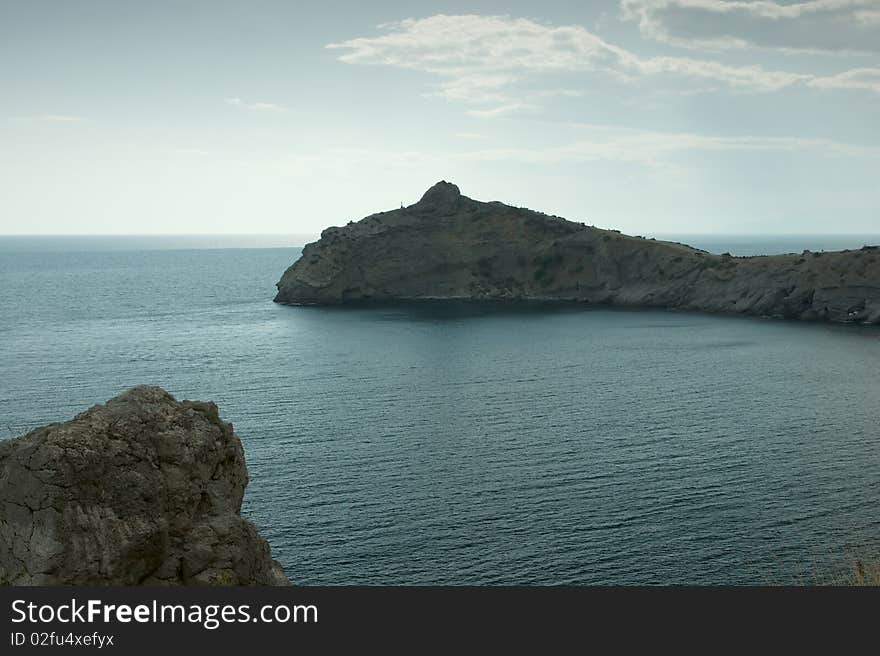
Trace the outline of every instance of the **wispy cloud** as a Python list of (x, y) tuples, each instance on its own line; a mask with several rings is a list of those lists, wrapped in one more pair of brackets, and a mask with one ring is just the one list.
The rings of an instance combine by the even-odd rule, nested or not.
[(809, 81), (808, 85), (813, 87), (829, 89), (862, 89), (871, 91), (880, 92), (880, 68), (861, 68), (850, 70), (830, 76), (815, 78)]
[(373, 37), (365, 37), (329, 44), (328, 48), (342, 51), (338, 60), (352, 64), (385, 65), (428, 72), (442, 78), (436, 94), (451, 100), (478, 103), (503, 103), (510, 100), (504, 90), (530, 75), (559, 73), (571, 71), (614, 69), (615, 65), (626, 53), (579, 26), (549, 27), (527, 19), (502, 16), (456, 15), (437, 15), (421, 19), (408, 19), (380, 26), (386, 33)]
[(624, 19), (637, 21), (642, 35), (661, 42), (680, 47), (718, 50), (759, 46), (789, 52), (830, 53), (849, 54), (880, 51), (880, 11), (877, 0), (814, 0), (785, 4), (772, 0), (620, 0), (621, 14)]
[(472, 109), (465, 112), (470, 116), (477, 118), (481, 118), (488, 119), (535, 111), (537, 107), (531, 104), (517, 103), (511, 103), (486, 109)]
[[(541, 167), (596, 162), (622, 163), (660, 170), (678, 171), (701, 166), (694, 157), (714, 153), (721, 155), (753, 155), (759, 162), (769, 153), (802, 153), (811, 157), (880, 160), (880, 147), (855, 144), (827, 139), (802, 137), (726, 136), (699, 133), (625, 129), (609, 125), (567, 124), (554, 126), (557, 131), (553, 142), (532, 147), (464, 147), (446, 153), (369, 148), (335, 147), (312, 153), (292, 155), (284, 159), (282, 165), (286, 170), (343, 172), (355, 171), (364, 166), (394, 170), (407, 170), (414, 167), (429, 170), (453, 170), (465, 163), (482, 162), (513, 162)], [(465, 133), (455, 135), (468, 140), (472, 135)]]
[(32, 120), (59, 123), (76, 123), (84, 120), (82, 117), (73, 115), (57, 114), (44, 114), (31, 117)]
[[(450, 100), (495, 106), (472, 110), (473, 115), (488, 117), (508, 113), (515, 103), (533, 104), (543, 95), (558, 93), (578, 93), (578, 89), (533, 89), (515, 94), (510, 91), (521, 82), (545, 83), (555, 75), (585, 74), (603, 76), (607, 79), (630, 80), (661, 76), (705, 83), (720, 84), (739, 91), (770, 92), (798, 85), (826, 89), (858, 89), (880, 92), (874, 73), (880, 69), (862, 68), (826, 75), (780, 70), (769, 70), (760, 65), (733, 65), (714, 60), (675, 56), (644, 57), (607, 41), (579, 25), (552, 26), (522, 18), (474, 15), (437, 15), (421, 19), (408, 19), (380, 26), (384, 33), (330, 44), (328, 48), (340, 51), (339, 60), (348, 64), (383, 65), (422, 71), (440, 77), (439, 90), (434, 93)], [(720, 0), (667, 0), (671, 2), (702, 2), (713, 5)], [(628, 11), (637, 11), (633, 4)]]
[(880, 147), (871, 147), (815, 138), (744, 136), (721, 136), (674, 132), (626, 130), (611, 127), (585, 126), (582, 137), (573, 135), (570, 142), (560, 145), (532, 148), (494, 148), (467, 152), (460, 155), (463, 159), (487, 161), (517, 161), (535, 164), (554, 164), (596, 161), (612, 161), (634, 163), (650, 166), (662, 166), (680, 155), (701, 152), (807, 152), (826, 157), (843, 157), (880, 158)]
[(21, 115), (10, 115), (4, 116), (0, 115), (0, 119), (10, 122), (14, 124), (29, 123), (66, 124), (72, 125), (85, 122), (87, 119), (81, 116), (66, 114), (44, 113), (43, 114)]
[(237, 97), (229, 97), (224, 99), (224, 102), (229, 105), (255, 111), (267, 111), (271, 112), (284, 111), (285, 107), (277, 104), (264, 102), (258, 102), (248, 103)]

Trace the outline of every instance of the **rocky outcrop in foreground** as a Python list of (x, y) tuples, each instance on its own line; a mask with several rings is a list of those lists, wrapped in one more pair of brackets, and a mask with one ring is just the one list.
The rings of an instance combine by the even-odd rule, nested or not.
[(856, 251), (822, 252), (754, 257), (716, 255), (680, 244), (633, 237), (497, 202), (479, 202), (461, 195), (455, 185), (442, 181), (429, 189), (418, 203), (398, 210), (375, 214), (343, 227), (326, 228), (320, 240), (305, 247), (301, 258), (286, 271), (277, 286), (276, 302), (292, 304), (325, 304), (413, 299), (547, 300), (680, 309), (843, 322), (880, 323), (880, 248), (871, 245)]
[(178, 401), (159, 387), (135, 387), (102, 405), (98, 405), (64, 423), (45, 426), (15, 439), (0, 442), (0, 585), (283, 585), (290, 584), (252, 523), (239, 516), (248, 476), (242, 446), (231, 424), (221, 421), (214, 403)]

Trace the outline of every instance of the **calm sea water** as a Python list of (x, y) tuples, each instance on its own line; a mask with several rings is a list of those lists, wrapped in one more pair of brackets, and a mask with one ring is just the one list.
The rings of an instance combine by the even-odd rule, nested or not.
[[(409, 305), (368, 308), (298, 308), (273, 305), (274, 282), (299, 253), (296, 248), (199, 249), (120, 242), (50, 241), (0, 238), (0, 435), (7, 437), (70, 416), (137, 383), (160, 384), (180, 398), (214, 399), (244, 441), (251, 477), (244, 512), (255, 521), (292, 580), (305, 584), (485, 584), (776, 583), (821, 578), (880, 546), (880, 330), (677, 313), (539, 306)], [(751, 238), (751, 252), (858, 247), (870, 238), (794, 238), (783, 244)], [(737, 251), (722, 238), (712, 249)]]

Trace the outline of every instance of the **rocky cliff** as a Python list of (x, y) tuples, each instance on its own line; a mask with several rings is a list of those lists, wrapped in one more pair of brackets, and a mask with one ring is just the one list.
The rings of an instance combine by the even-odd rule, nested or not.
[(880, 323), (880, 247), (865, 247), (860, 250), (749, 257), (711, 254), (685, 245), (628, 236), (497, 202), (479, 202), (461, 195), (456, 185), (442, 181), (428, 190), (417, 204), (373, 215), (343, 227), (326, 228), (320, 240), (305, 247), (301, 258), (286, 271), (277, 285), (276, 302), (294, 304), (331, 304), (402, 299), (521, 299), (560, 300), (631, 306), (655, 307), (846, 322)]
[(215, 404), (177, 400), (158, 387), (136, 387), (102, 405), (96, 406), (65, 423), (48, 425), (15, 439), (0, 442), (0, 585), (175, 585), (207, 584), (230, 585), (284, 585), (289, 583), (252, 523), (240, 517), (242, 498), (248, 479), (242, 446), (231, 425), (220, 420)]

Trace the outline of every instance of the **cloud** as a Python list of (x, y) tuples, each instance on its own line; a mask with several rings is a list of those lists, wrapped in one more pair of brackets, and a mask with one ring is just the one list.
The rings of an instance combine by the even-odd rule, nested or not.
[(224, 99), (224, 102), (229, 105), (255, 111), (283, 111), (287, 108), (273, 103), (260, 102), (246, 103), (240, 98), (236, 97), (229, 97)]
[[(531, 147), (494, 147), (474, 148), (472, 143), (449, 152), (401, 151), (373, 147), (367, 148), (350, 146), (326, 148), (319, 152), (290, 155), (281, 164), (286, 172), (297, 173), (318, 171), (339, 174), (358, 170), (364, 167), (404, 171), (415, 169), (440, 171), (458, 170), (466, 164), (485, 162), (519, 163), (541, 167), (601, 162), (636, 165), (652, 169), (676, 171), (701, 166), (694, 158), (703, 154), (753, 155), (756, 162), (763, 162), (766, 153), (789, 153), (818, 158), (856, 158), (880, 161), (880, 146), (867, 146), (819, 138), (771, 137), (750, 135), (728, 136), (695, 133), (624, 129), (608, 125), (566, 124), (553, 144)], [(467, 140), (476, 135), (465, 133), (455, 135)]]
[(375, 37), (363, 37), (326, 45), (331, 49), (340, 50), (339, 60), (347, 63), (383, 65), (428, 72), (443, 78), (437, 94), (450, 100), (473, 102), (498, 102), (507, 99), (501, 90), (521, 80), (524, 74), (546, 74), (578, 70), (611, 69), (625, 52), (579, 26), (548, 27), (526, 19), (503, 16), (456, 15), (436, 15), (422, 19), (408, 19), (380, 26), (386, 33)]
[(861, 22), (863, 25), (867, 26), (880, 25), (880, 9), (865, 9), (856, 11), (854, 15), (857, 21)]
[(516, 161), (534, 164), (557, 164), (577, 162), (608, 161), (635, 163), (650, 166), (662, 166), (675, 157), (683, 154), (688, 155), (700, 152), (808, 152), (828, 157), (847, 157), (880, 158), (880, 147), (863, 146), (823, 139), (786, 137), (738, 136), (723, 136), (668, 132), (627, 130), (601, 126), (580, 126), (586, 135), (572, 138), (570, 142), (561, 145), (538, 148), (503, 148), (478, 150), (461, 154), (460, 158), (483, 161)]
[(809, 81), (808, 85), (812, 87), (828, 89), (862, 89), (880, 93), (880, 68), (862, 68), (847, 71), (833, 75), (814, 79)]
[(832, 53), (847, 54), (880, 52), (880, 14), (876, 0), (812, 0), (790, 4), (782, 4), (773, 0), (620, 0), (621, 14), (624, 19), (636, 21), (643, 36), (674, 46), (715, 50), (754, 47), (772, 48), (785, 52)]
[(533, 111), (537, 109), (535, 105), (519, 103), (512, 103), (487, 109), (473, 109), (466, 112), (469, 116), (479, 118), (495, 118), (525, 112)]
[(44, 114), (34, 117), (34, 120), (49, 122), (64, 123), (82, 122), (83, 118), (75, 115), (51, 114)]
[[(552, 26), (510, 16), (442, 15), (419, 19), (408, 19), (380, 26), (384, 33), (371, 37), (361, 37), (327, 45), (330, 49), (341, 51), (337, 59), (349, 64), (390, 66), (429, 73), (440, 78), (438, 90), (432, 93), (448, 100), (495, 106), (472, 110), (472, 115), (488, 117), (508, 113), (515, 103), (532, 104), (543, 96), (559, 93), (579, 93), (571, 89), (522, 89), (528, 82), (549, 85), (555, 76), (590, 75), (623, 81), (660, 77), (683, 79), (691, 82), (719, 84), (738, 91), (767, 92), (800, 85), (814, 88), (880, 90), (870, 79), (872, 69), (860, 69), (827, 76), (779, 70), (768, 70), (759, 65), (732, 65), (712, 60), (673, 56), (642, 57), (631, 51), (608, 42), (579, 25)], [(700, 2), (713, 6), (720, 0), (655, 0), (659, 2)], [(636, 1), (649, 4), (649, 0), (632, 0), (629, 11), (635, 11)], [(815, 0), (819, 2), (844, 2), (848, 0)], [(514, 95), (512, 89), (518, 86), (520, 91)]]
[(731, 66), (718, 62), (682, 57), (661, 56), (638, 61), (636, 65), (638, 71), (644, 75), (668, 74), (719, 82), (738, 90), (764, 92), (775, 91), (801, 83), (806, 83), (816, 78), (812, 75), (782, 71), (769, 71), (758, 65), (744, 66)]
[(9, 116), (0, 116), (0, 119), (8, 121), (14, 124), (29, 123), (73, 124), (85, 122), (87, 120), (80, 116), (74, 115), (45, 113), (44, 114)]

